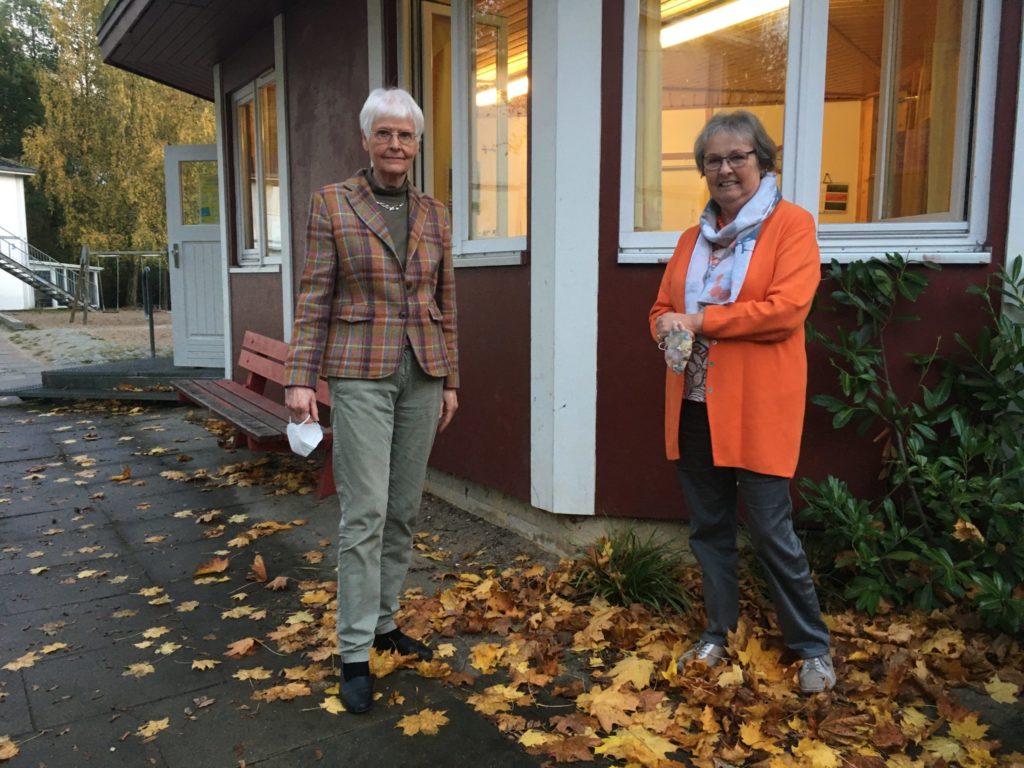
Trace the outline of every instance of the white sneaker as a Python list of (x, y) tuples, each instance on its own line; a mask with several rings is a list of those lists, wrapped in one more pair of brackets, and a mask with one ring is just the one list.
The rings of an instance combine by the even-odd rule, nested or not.
[(837, 679), (832, 659), (830, 654), (823, 655), (805, 660), (799, 672), (800, 690), (805, 693), (817, 693), (833, 688)]
[(680, 671), (684, 668), (687, 662), (694, 661), (700, 662), (710, 668), (715, 666), (727, 656), (725, 647), (709, 642), (701, 641), (683, 653), (677, 661), (677, 667)]

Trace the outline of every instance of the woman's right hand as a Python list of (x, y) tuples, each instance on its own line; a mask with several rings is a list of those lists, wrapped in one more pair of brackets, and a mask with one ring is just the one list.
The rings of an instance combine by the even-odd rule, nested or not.
[(302, 386), (288, 386), (285, 391), (285, 404), (293, 420), (298, 423), (302, 423), (308, 418), (314, 422), (319, 422), (315, 390)]

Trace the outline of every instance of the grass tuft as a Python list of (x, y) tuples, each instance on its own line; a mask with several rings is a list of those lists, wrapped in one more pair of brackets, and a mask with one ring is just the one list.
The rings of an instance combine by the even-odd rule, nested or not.
[(598, 595), (613, 604), (628, 606), (638, 603), (660, 614), (670, 609), (680, 613), (688, 611), (693, 603), (693, 597), (684, 586), (683, 570), (689, 563), (683, 550), (669, 542), (656, 541), (653, 534), (642, 541), (634, 529), (629, 528), (602, 538), (581, 553), (575, 564), (572, 581), (579, 598), (586, 600)]

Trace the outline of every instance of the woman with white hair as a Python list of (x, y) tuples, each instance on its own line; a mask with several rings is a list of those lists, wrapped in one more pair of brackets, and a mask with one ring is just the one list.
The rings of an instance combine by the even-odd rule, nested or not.
[(366, 712), (372, 703), (373, 683), (368, 664), (371, 647), (429, 659), (433, 652), (423, 643), (402, 633), (394, 619), (412, 551), (412, 528), (420, 505), (427, 464), (435, 434), (447, 427), (457, 409), (458, 365), (455, 295), (449, 220), (443, 204), (412, 187), (407, 177), (419, 149), (424, 114), (409, 94), (401, 89), (375, 89), (359, 113), (363, 147), (369, 155), (369, 166), (342, 183), (326, 185), (313, 194), (308, 218), (306, 255), (287, 366), (286, 405), (294, 421), (319, 420), (315, 389), (320, 375), (329, 378), (334, 443), (333, 467), (341, 508), (338, 554), (337, 628), (342, 660), (341, 699), (350, 713)]

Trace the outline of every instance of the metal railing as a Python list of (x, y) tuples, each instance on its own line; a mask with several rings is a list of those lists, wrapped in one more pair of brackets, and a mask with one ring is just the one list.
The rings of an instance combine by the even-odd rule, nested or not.
[(29, 260), (47, 263), (64, 264), (50, 256), (38, 248), (32, 245), (25, 239), (9, 231), (0, 226), (0, 241), (7, 243), (9, 247), (16, 249), (27, 256)]

